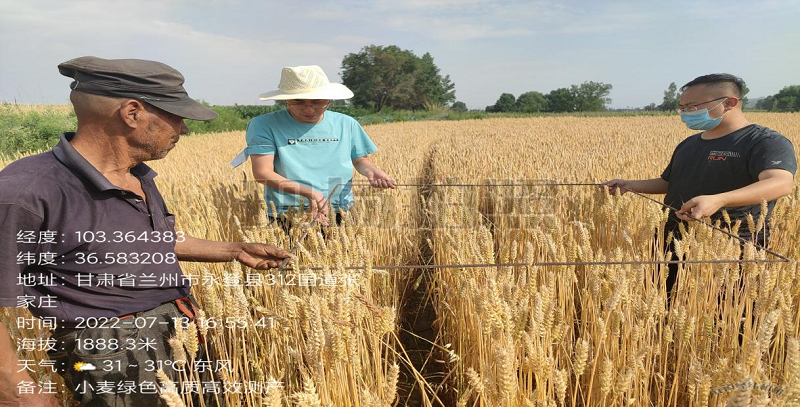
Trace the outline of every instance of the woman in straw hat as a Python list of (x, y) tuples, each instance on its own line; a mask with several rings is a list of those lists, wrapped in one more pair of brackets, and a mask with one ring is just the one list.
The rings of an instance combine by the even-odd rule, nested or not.
[(353, 92), (342, 84), (330, 83), (326, 75), (319, 66), (284, 67), (278, 89), (261, 94), (259, 100), (284, 100), (287, 108), (253, 118), (248, 125), (246, 135), (247, 147), (231, 162), (235, 168), (251, 156), (253, 174), (257, 181), (265, 185), (265, 198), (270, 219), (278, 219), (287, 232), (290, 226), (282, 214), (299, 207), (303, 198), (307, 205), (312, 201), (320, 210), (319, 218), (323, 224), (327, 223), (329, 202), (336, 214), (337, 225), (341, 220), (341, 211), (349, 209), (354, 200), (351, 188), (354, 169), (369, 179), (370, 185), (379, 188), (395, 188), (396, 183), (367, 157), (378, 149), (357, 121), (350, 116), (326, 110), (332, 100), (352, 99)]

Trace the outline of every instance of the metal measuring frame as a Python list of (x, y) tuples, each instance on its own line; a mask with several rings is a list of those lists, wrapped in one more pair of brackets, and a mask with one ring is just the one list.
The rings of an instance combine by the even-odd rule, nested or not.
[[(689, 215), (689, 218), (728, 236), (738, 240), (742, 243), (751, 243), (758, 249), (776, 259), (729, 259), (707, 260), (645, 260), (637, 261), (631, 260), (591, 262), (540, 262), (526, 263), (520, 262), (498, 263), (437, 264), (399, 265), (373, 265), (369, 268), (381, 270), (426, 269), (490, 268), (495, 267), (518, 267), (522, 266), (537, 267), (547, 266), (636, 265), (681, 264), (708, 264), (789, 263), (790, 259), (759, 244), (749, 242), (741, 237), (712, 224)], [(587, 186), (602, 187), (606, 184), (598, 183), (587, 183), (549, 182), (547, 183), (502, 183), (496, 184), (486, 183), (480, 184), (458, 183), (397, 183), (395, 187), (533, 187), (537, 186), (548, 187), (582, 187)], [(679, 211), (671, 206), (638, 192), (625, 187), (618, 187), (656, 204), (675, 212)], [(291, 249), (291, 253), (297, 249), (307, 235), (307, 229)], [(345, 266), (345, 270), (364, 270), (367, 266)], [(316, 271), (324, 270), (324, 267), (302, 267), (303, 270)], [(370, 183), (352, 183), (351, 186), (370, 186)], [(281, 264), (279, 270), (283, 270), (288, 259)], [(344, 184), (337, 184), (334, 189)], [(315, 216), (312, 225), (317, 220)]]

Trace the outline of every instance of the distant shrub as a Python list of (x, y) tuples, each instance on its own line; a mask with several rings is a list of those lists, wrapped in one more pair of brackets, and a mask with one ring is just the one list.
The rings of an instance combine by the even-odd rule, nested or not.
[(0, 140), (0, 153), (11, 154), (17, 152), (29, 152), (39, 150), (46, 150), (53, 147), (58, 142), (60, 134), (66, 131), (74, 131), (78, 125), (74, 112), (64, 113), (63, 110), (43, 108), (37, 110), (2, 108), (0, 112), (0, 132), (2, 136)]
[(268, 105), (234, 105), (232, 108), (240, 117), (248, 120), (261, 115), (273, 112), (279, 110), (283, 108), (282, 106)]
[(219, 114), (218, 118), (208, 121), (203, 121), (185, 120), (190, 130), (190, 134), (195, 134), (244, 130), (250, 118), (244, 118), (237, 112), (235, 107), (225, 106), (212, 106), (211, 108)]
[[(59, 134), (76, 129), (77, 121), (73, 111), (69, 105), (22, 105), (0, 104), (0, 154), (10, 155), (15, 153), (49, 149), (57, 143)], [(385, 108), (379, 112), (347, 106), (334, 106), (328, 110), (350, 115), (364, 125), (394, 122), (429, 120), (456, 120), (479, 119), (494, 117), (525, 117), (551, 115), (564, 115), (588, 117), (612, 116), (663, 115), (671, 112), (624, 111), (578, 112), (557, 114), (549, 113), (522, 113), (518, 112), (498, 113), (489, 113), (482, 111), (460, 111), (444, 107), (414, 111)], [(245, 130), (248, 122), (255, 117), (285, 108), (279, 105), (252, 105), (212, 106), (205, 104), (220, 114), (213, 120), (204, 122), (188, 120), (186, 122), (191, 134), (196, 134)]]

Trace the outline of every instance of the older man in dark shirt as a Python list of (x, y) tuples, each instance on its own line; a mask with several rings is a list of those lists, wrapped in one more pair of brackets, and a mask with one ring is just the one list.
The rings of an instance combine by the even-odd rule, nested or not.
[[(95, 387), (101, 382), (147, 381), (156, 385), (155, 370), (146, 368), (148, 360), (172, 358), (167, 340), (174, 331), (175, 318), (193, 319), (198, 311), (190, 294), (190, 286), (177, 261), (237, 262), (258, 269), (275, 268), (289, 253), (268, 244), (219, 242), (197, 239), (174, 229), (174, 220), (154, 182), (156, 173), (142, 162), (163, 158), (188, 131), (183, 119), (210, 120), (217, 114), (191, 99), (182, 87), (184, 77), (177, 71), (159, 62), (139, 60), (107, 60), (85, 56), (58, 65), (61, 73), (73, 78), (71, 98), (78, 120), (77, 133), (63, 133), (57, 146), (51, 151), (18, 160), (0, 172), (0, 306), (26, 308), (53, 327), (56, 345), (49, 353), (75, 399), (86, 405), (138, 406), (157, 403), (159, 395), (134, 385), (121, 392), (98, 392)], [(0, 405), (54, 405), (54, 398), (35, 390), (31, 396), (16, 391), (21, 382), (32, 382), (24, 369), (20, 369), (4, 326), (0, 323)], [(154, 340), (149, 347), (127, 346), (145, 336)], [(91, 363), (97, 370), (83, 371), (73, 367), (77, 363)], [(87, 321), (113, 321), (101, 328)], [(93, 346), (101, 342), (115, 346)]]

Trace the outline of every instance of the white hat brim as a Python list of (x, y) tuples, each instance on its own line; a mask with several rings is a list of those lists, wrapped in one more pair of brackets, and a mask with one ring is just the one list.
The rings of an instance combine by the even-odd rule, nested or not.
[(280, 100), (303, 99), (315, 99), (338, 100), (350, 99), (354, 96), (353, 92), (343, 84), (335, 83), (331, 83), (325, 87), (302, 93), (287, 93), (279, 88), (259, 95), (259, 100)]

